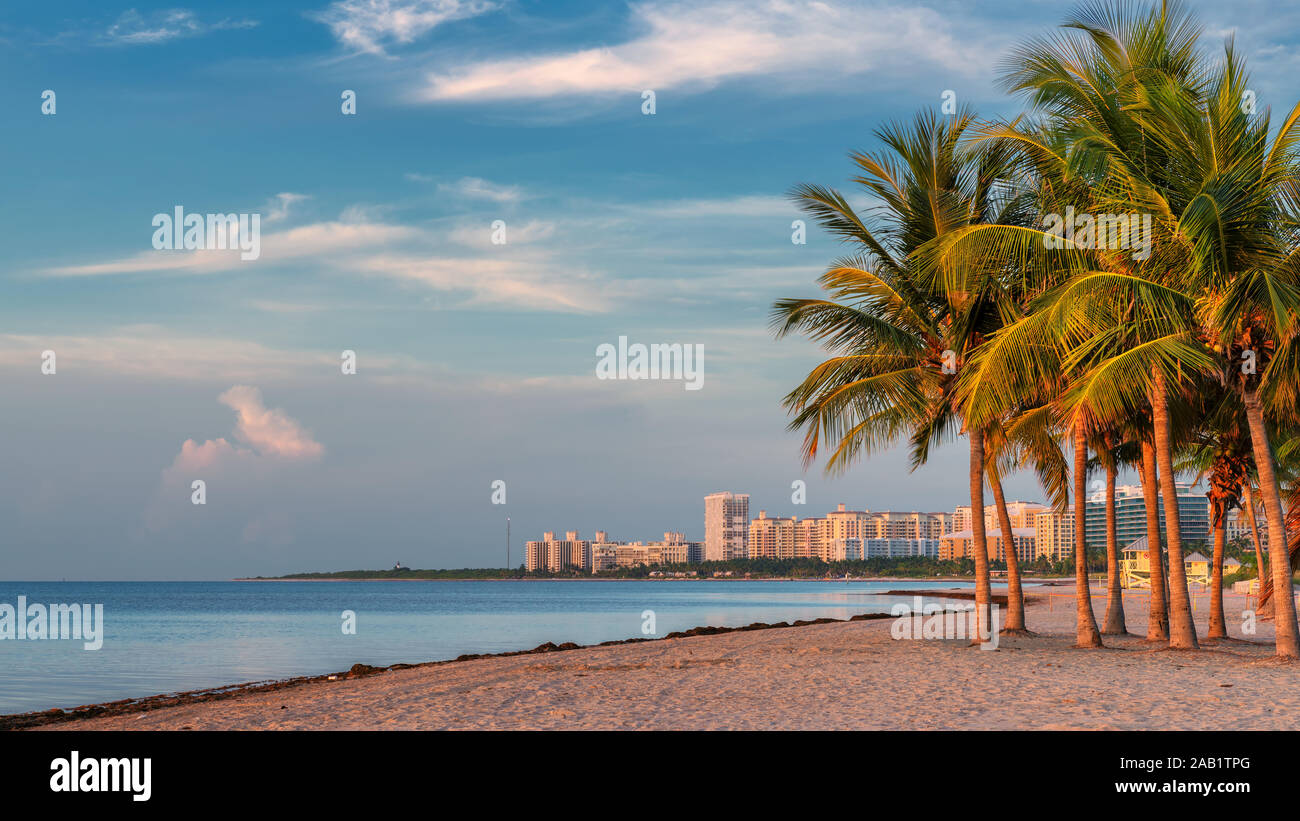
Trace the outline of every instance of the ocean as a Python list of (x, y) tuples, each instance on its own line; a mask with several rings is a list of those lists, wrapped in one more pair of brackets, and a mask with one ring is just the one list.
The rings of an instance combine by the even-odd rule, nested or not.
[[(846, 619), (859, 613), (888, 612), (893, 604), (911, 598), (882, 595), (886, 590), (970, 587), (952, 582), (724, 581), (571, 581), (175, 582), (0, 582), (0, 606), (17, 607), (19, 595), (30, 605), (103, 605), (102, 648), (88, 651), (79, 640), (0, 640), (0, 713), (26, 712), (233, 684), (344, 671), (357, 662), (375, 666), (449, 659), (468, 653), (490, 653), (529, 649), (549, 641), (585, 644), (644, 636), (653, 637), (702, 625), (727, 626), (824, 618)], [(345, 610), (354, 614), (355, 633), (345, 633)]]

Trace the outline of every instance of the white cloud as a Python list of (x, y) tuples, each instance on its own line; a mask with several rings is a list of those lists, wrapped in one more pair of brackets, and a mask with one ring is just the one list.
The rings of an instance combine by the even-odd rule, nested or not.
[(409, 43), (445, 22), (477, 16), (494, 10), (498, 4), (489, 0), (339, 0), (326, 9), (311, 16), (329, 27), (341, 44), (355, 51), (381, 55), (385, 54), (385, 47)]
[[(283, 468), (313, 462), (320, 458), (325, 449), (297, 422), (280, 409), (266, 409), (259, 389), (236, 384), (217, 398), (236, 412), (235, 443), (223, 437), (200, 442), (187, 438), (170, 466), (163, 470), (160, 487), (145, 513), (145, 526), (156, 532), (181, 520), (180, 512), (191, 505), (187, 493), (195, 479), (202, 479), (211, 492), (221, 493), (228, 499), (261, 487), (261, 494), (275, 485), (276, 477)], [(254, 520), (244, 534), (246, 541), (259, 540), (264, 534)], [(275, 531), (284, 532), (289, 525), (282, 523)], [(257, 502), (260, 493), (252, 493), (250, 501)]]
[(514, 203), (519, 201), (523, 195), (520, 187), (499, 185), (477, 177), (464, 177), (456, 182), (449, 184), (438, 184), (439, 191), (477, 199), (484, 199), (500, 203)]
[(702, 217), (766, 217), (775, 218), (796, 217), (800, 215), (798, 208), (787, 198), (779, 196), (757, 195), (745, 195), (731, 198), (700, 199), (654, 202), (632, 205), (627, 208), (646, 216), (676, 219), (682, 218), (691, 219)]
[[(517, 246), (536, 243), (550, 238), (555, 232), (556, 224), (548, 221), (533, 220), (520, 224), (506, 222), (506, 237), (510, 246)], [(451, 230), (448, 235), (448, 239), (457, 244), (472, 248), (487, 250), (495, 247), (492, 242), (493, 229), (488, 222), (462, 223)]]
[(318, 458), (323, 452), (323, 447), (312, 439), (299, 423), (279, 409), (267, 409), (263, 403), (261, 392), (255, 387), (237, 384), (219, 396), (219, 401), (233, 409), (237, 416), (235, 435), (238, 439), (252, 446), (257, 453), (264, 456), (293, 460)]
[[(98, 335), (60, 335), (0, 334), (0, 365), (28, 372), (44, 350), (54, 350), (59, 373), (108, 374), (150, 381), (210, 382), (279, 381), (290, 380), (314, 373), (338, 373), (339, 361), (337, 353), (293, 351), (273, 348), (246, 340), (178, 334), (156, 326), (139, 325), (117, 328)], [(367, 372), (394, 367), (398, 361), (392, 358), (371, 355), (366, 358)]]
[(431, 74), (416, 97), (425, 101), (530, 99), (601, 93), (636, 93), (688, 87), (710, 87), (734, 78), (801, 74), (812, 79), (864, 74), (874, 69), (927, 65), (971, 76), (987, 68), (984, 47), (950, 17), (926, 8), (875, 2), (822, 3), (817, 0), (765, 0), (757, 3), (728, 0), (708, 3), (647, 2), (632, 6), (634, 26), (645, 33), (623, 43), (560, 53), (483, 61)]
[(146, 16), (132, 8), (121, 14), (115, 22), (104, 32), (103, 39), (112, 43), (125, 45), (154, 44), (176, 39), (198, 36), (212, 31), (251, 28), (258, 25), (257, 21), (245, 19), (237, 20), (227, 19), (212, 23), (206, 23), (197, 18), (193, 11), (186, 9), (173, 9), (156, 11)]
[(447, 257), (434, 258), (406, 255), (387, 254), (369, 257), (360, 264), (364, 273), (422, 285), (436, 291), (466, 295), (465, 307), (486, 306), (538, 311), (597, 313), (609, 310), (609, 302), (604, 293), (604, 281), (599, 277), (551, 260), (545, 256), (492, 258), (483, 256), (459, 258)]
[(310, 199), (309, 195), (287, 192), (280, 192), (261, 208), (265, 215), (263, 221), (268, 224), (280, 221), (287, 217), (289, 211), (296, 203)]
[(306, 225), (266, 235), (261, 240), (261, 254), (257, 261), (241, 261), (239, 250), (148, 250), (129, 257), (98, 263), (48, 268), (43, 273), (52, 276), (92, 276), (173, 271), (188, 271), (194, 273), (211, 273), (249, 266), (318, 256), (330, 257), (342, 252), (353, 251), (378, 246), (417, 236), (418, 230), (406, 226), (340, 220)]

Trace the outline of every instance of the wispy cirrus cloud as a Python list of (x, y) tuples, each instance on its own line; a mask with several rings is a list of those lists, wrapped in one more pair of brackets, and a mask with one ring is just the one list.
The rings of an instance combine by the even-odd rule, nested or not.
[[(262, 251), (258, 263), (274, 263), (317, 256), (328, 257), (343, 252), (375, 247), (417, 236), (419, 232), (412, 227), (379, 223), (342, 220), (300, 226), (266, 235), (262, 239)], [(212, 273), (236, 269), (242, 265), (238, 250), (146, 250), (130, 256), (99, 263), (50, 267), (41, 272), (48, 276), (69, 277), (171, 272)]]
[[(296, 226), (262, 236), (260, 259), (245, 263), (235, 250), (149, 250), (110, 260), (52, 267), (40, 272), (52, 278), (122, 275), (200, 275), (278, 267), (330, 274), (333, 278), (359, 277), (426, 289), (435, 306), (554, 313), (604, 314), (650, 296), (694, 302), (736, 291), (734, 285), (702, 291), (697, 284), (706, 279), (694, 263), (678, 275), (680, 252), (662, 244), (665, 234), (686, 242), (681, 223), (704, 223), (739, 230), (758, 228), (773, 237), (774, 254), (798, 210), (781, 195), (746, 194), (729, 197), (628, 202), (604, 200), (546, 204), (546, 208), (528, 209), (539, 216), (510, 218), (504, 228), (506, 242), (500, 242), (493, 208), (526, 199), (521, 189), (466, 176), (447, 188), (488, 204), (477, 213), (445, 217), (430, 224), (404, 224), (373, 219), (376, 215), (347, 208), (339, 219)], [(600, 254), (611, 250), (618, 254), (649, 255), (661, 261), (652, 274), (599, 263)], [(256, 309), (278, 313), (309, 313), (323, 306), (278, 302), (260, 294)], [(769, 282), (762, 262), (747, 261), (750, 286)], [(718, 240), (709, 229), (688, 244), (694, 254), (713, 246)], [(278, 195), (287, 205), (301, 195)], [(784, 275), (790, 269), (776, 266), (774, 276)]]
[(214, 22), (203, 22), (193, 11), (186, 9), (160, 10), (144, 15), (133, 8), (122, 13), (107, 29), (101, 37), (104, 42), (120, 45), (154, 44), (179, 39), (198, 36), (214, 31), (252, 28), (258, 25), (258, 21), (247, 19), (225, 19)]
[(439, 183), (438, 191), (474, 199), (482, 199), (500, 203), (515, 203), (521, 200), (524, 195), (522, 189), (517, 186), (499, 185), (478, 177), (464, 177), (453, 183)]
[(355, 51), (385, 56), (387, 47), (408, 44), (445, 22), (477, 16), (495, 10), (499, 4), (490, 0), (340, 0), (322, 11), (309, 15), (313, 19), (326, 24), (342, 45)]
[(644, 89), (707, 88), (731, 79), (779, 75), (840, 78), (905, 63), (973, 74), (987, 69), (985, 47), (970, 31), (959, 31), (952, 17), (924, 7), (868, 1), (768, 0), (761, 2), (673, 2), (646, 2), (632, 6), (633, 27), (644, 33), (624, 42), (559, 53), (478, 61), (461, 68), (433, 71), (415, 97), (424, 101), (479, 101), (547, 98), (589, 94), (639, 92)]

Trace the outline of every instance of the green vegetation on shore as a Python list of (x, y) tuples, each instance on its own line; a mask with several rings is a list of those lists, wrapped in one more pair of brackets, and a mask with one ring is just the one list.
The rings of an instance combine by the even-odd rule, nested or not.
[[(572, 570), (559, 572), (528, 571), (523, 568), (474, 568), (425, 570), (417, 569), (353, 570), (329, 572), (305, 572), (276, 577), (256, 577), (252, 580), (442, 580), (584, 578), (650, 578), (655, 575), (694, 574), (696, 578), (712, 578), (716, 574), (730, 574), (730, 578), (740, 577), (775, 578), (818, 578), (852, 576), (919, 578), (970, 576), (974, 574), (974, 563), (969, 559), (946, 561), (923, 557), (908, 557), (826, 562), (816, 559), (758, 559), (627, 567), (594, 573)], [(1065, 575), (1068, 571), (1067, 563), (1041, 560), (1026, 565), (1026, 570), (1048, 575)], [(993, 569), (1004, 569), (1003, 563), (993, 563)]]

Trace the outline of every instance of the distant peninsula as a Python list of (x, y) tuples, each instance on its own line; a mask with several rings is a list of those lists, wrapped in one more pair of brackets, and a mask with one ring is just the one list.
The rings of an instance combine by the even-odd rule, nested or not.
[[(522, 567), (512, 568), (414, 569), (399, 564), (389, 569), (361, 569), (326, 572), (302, 572), (272, 577), (260, 576), (239, 578), (235, 581), (494, 580), (575, 579), (789, 579), (896, 578), (958, 578), (973, 575), (973, 562), (968, 559), (942, 561), (925, 557), (908, 557), (826, 562), (816, 559), (756, 559), (707, 562), (692, 564), (644, 565), (615, 568), (594, 573), (571, 570), (556, 572), (542, 570), (528, 571)], [(1056, 563), (1043, 561), (1021, 564), (1025, 576), (1057, 576), (1069, 571)], [(1005, 569), (1000, 562), (993, 562), (993, 572)], [(1104, 557), (1098, 557), (1098, 570), (1104, 569)]]

